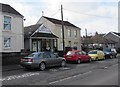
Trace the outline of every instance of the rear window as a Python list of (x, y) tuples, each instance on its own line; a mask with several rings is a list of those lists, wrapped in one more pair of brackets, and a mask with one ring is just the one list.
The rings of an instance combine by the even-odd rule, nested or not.
[(104, 52), (111, 52), (111, 49), (103, 49)]
[(30, 57), (36, 57), (41, 55), (38, 53), (33, 53), (27, 56)]
[(65, 55), (72, 55), (76, 53), (72, 51), (70, 51)]
[(97, 52), (96, 51), (92, 51), (87, 54), (97, 54)]

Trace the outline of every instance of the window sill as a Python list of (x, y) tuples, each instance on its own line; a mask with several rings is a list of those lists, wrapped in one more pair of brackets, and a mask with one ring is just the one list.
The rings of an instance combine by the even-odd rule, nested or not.
[(4, 47), (4, 50), (10, 50), (12, 48), (10, 47)]

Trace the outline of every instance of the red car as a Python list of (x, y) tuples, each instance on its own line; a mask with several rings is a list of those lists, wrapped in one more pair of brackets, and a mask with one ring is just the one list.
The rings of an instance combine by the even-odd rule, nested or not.
[(64, 56), (67, 62), (68, 61), (74, 61), (78, 63), (79, 64), (82, 62), (88, 61), (91, 62), (91, 57), (86, 54), (86, 52), (77, 50), (72, 50), (74, 51), (68, 51), (66, 55)]

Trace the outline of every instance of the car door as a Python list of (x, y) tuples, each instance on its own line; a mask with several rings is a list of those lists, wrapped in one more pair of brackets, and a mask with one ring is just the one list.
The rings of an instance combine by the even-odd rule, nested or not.
[(85, 59), (83, 54), (80, 50), (78, 53), (78, 58), (82, 59), (81, 60), (81, 61), (85, 61)]
[(46, 64), (46, 66), (52, 66), (53, 63), (52, 62), (51, 57), (49, 52), (44, 52), (43, 56), (44, 60), (43, 60)]
[(103, 55), (101, 51), (98, 51), (99, 57), (101, 60), (103, 57)]
[(60, 59), (62, 58), (57, 57), (54, 53), (50, 53), (52, 64), (52, 66), (60, 65), (62, 60)]
[(84, 57), (85, 57), (85, 61), (88, 61), (89, 59), (89, 57), (86, 52), (83, 51)]
[(97, 50), (98, 59), (101, 58), (100, 52), (98, 51)]

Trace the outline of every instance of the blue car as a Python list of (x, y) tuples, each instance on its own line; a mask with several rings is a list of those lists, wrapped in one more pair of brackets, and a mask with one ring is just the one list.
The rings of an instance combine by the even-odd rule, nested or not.
[(106, 49), (103, 49), (104, 54), (105, 52), (105, 58), (116, 58), (117, 54), (117, 53), (116, 49), (105, 48)]

